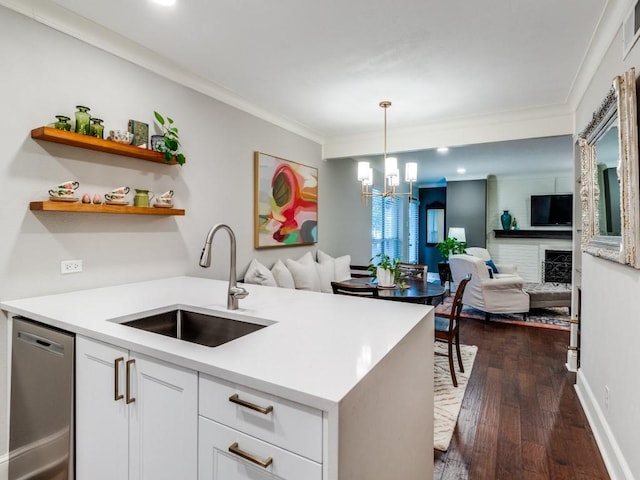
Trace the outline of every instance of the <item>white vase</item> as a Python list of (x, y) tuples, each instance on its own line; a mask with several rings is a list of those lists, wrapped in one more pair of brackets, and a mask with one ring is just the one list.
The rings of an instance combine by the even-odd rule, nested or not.
[(378, 267), (377, 270), (377, 279), (379, 287), (392, 287), (394, 284), (394, 276), (391, 270), (386, 269)]

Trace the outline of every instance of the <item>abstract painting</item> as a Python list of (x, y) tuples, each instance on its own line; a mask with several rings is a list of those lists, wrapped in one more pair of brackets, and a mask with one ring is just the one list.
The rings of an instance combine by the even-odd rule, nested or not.
[(254, 157), (255, 217), (254, 240), (254, 248), (264, 248), (313, 244), (317, 242), (318, 198), (318, 169), (259, 152), (255, 152)]

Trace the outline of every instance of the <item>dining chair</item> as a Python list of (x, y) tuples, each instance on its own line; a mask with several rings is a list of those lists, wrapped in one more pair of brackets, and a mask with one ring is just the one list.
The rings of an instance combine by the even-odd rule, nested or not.
[(379, 298), (377, 286), (367, 285), (355, 285), (332, 281), (331, 286), (334, 294), (354, 296), (368, 297)]
[(448, 346), (448, 350), (447, 354), (438, 352), (435, 352), (436, 355), (448, 356), (451, 375), (454, 387), (458, 386), (457, 380), (454, 367), (453, 354), (453, 344), (455, 343), (458, 362), (460, 372), (464, 373), (464, 369), (460, 352), (459, 331), (459, 324), (460, 316), (463, 306), (462, 299), (465, 287), (471, 278), (471, 273), (459, 282), (451, 308), (450, 313), (446, 316), (435, 315), (435, 337), (436, 341), (447, 342)]
[(414, 278), (419, 278), (426, 282), (427, 282), (428, 265), (424, 264), (404, 263), (399, 263), (400, 272), (402, 276)]

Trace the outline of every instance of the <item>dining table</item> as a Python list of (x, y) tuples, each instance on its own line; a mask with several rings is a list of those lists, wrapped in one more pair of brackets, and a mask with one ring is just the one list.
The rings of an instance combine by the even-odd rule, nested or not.
[(440, 303), (444, 298), (446, 291), (445, 287), (437, 283), (428, 282), (418, 277), (402, 277), (399, 282), (392, 287), (382, 287), (378, 286), (376, 281), (366, 277), (357, 277), (338, 282), (347, 285), (358, 285), (377, 286), (378, 290), (378, 297), (385, 300), (390, 300), (431, 305)]

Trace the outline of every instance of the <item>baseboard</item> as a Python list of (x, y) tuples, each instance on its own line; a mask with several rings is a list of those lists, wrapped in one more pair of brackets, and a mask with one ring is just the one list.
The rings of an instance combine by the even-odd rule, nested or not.
[(0, 480), (8, 480), (8, 454), (4, 454), (6, 455), (0, 455)]
[(578, 370), (575, 388), (579, 399), (593, 433), (611, 480), (634, 480), (634, 477), (624, 457), (614, 436), (602, 411), (588, 383), (581, 370)]

